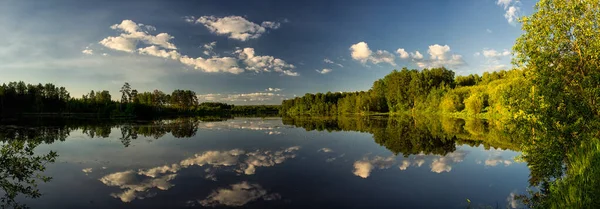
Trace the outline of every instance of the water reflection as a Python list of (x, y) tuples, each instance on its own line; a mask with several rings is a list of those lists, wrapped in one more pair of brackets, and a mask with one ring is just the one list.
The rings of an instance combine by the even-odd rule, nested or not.
[(22, 130), (18, 130), (11, 127), (1, 127), (0, 142), (0, 193), (3, 197), (0, 197), (0, 208), (27, 208), (25, 205), (17, 201), (17, 197), (37, 198), (43, 195), (37, 187), (38, 183), (51, 181), (52, 177), (42, 174), (46, 169), (47, 164), (54, 163), (57, 157), (57, 153), (52, 151), (46, 154), (35, 154), (33, 150), (43, 142), (52, 142), (56, 138), (64, 136), (64, 132), (58, 131), (54, 129), (42, 129), (38, 130), (32, 129)]
[[(579, 192), (596, 181), (590, 178), (599, 174), (593, 164), (598, 158), (598, 146), (593, 143), (582, 145), (580, 153), (571, 152), (556, 158), (555, 146), (523, 147), (524, 136), (515, 134), (515, 126), (494, 121), (471, 119), (394, 117), (358, 118), (294, 118), (272, 119), (249, 118), (219, 121), (196, 118), (186, 118), (156, 121), (116, 122), (72, 122), (20, 124), (0, 129), (0, 134), (5, 144), (13, 139), (39, 142), (42, 148), (37, 155), (58, 149), (61, 165), (48, 164), (53, 168), (47, 174), (58, 178), (46, 188), (47, 194), (58, 193), (62, 196), (26, 202), (45, 208), (87, 208), (90, 201), (111, 208), (155, 208), (226, 207), (271, 208), (277, 206), (288, 208), (304, 208), (316, 205), (323, 208), (369, 207), (376, 204), (381, 208), (466, 208), (466, 198), (485, 206), (503, 202), (508, 207), (522, 207), (519, 200), (530, 207), (558, 194), (557, 188)], [(549, 185), (536, 194), (523, 196), (528, 185), (537, 187), (544, 182)], [(77, 202), (87, 190), (93, 190), (94, 195)], [(521, 159), (513, 159), (522, 148), (528, 152)], [(70, 193), (59, 184), (75, 184)], [(569, 161), (569, 169), (557, 169), (556, 165), (563, 165)], [(439, 203), (415, 196), (438, 198)], [(71, 171), (76, 171), (79, 175), (63, 176)], [(530, 170), (518, 161), (527, 162)], [(74, 140), (89, 137), (96, 140)], [(557, 197), (554, 202), (566, 201)], [(2, 159), (11, 157), (3, 153)], [(402, 196), (385, 196), (386, 193)], [(559, 194), (563, 197), (573, 194)], [(591, 194), (577, 193), (582, 196)]]
[(197, 203), (201, 205), (206, 207), (223, 205), (228, 206), (242, 206), (248, 203), (256, 200), (261, 198), (267, 201), (281, 199), (281, 196), (277, 193), (272, 193), (268, 194), (266, 190), (262, 188), (259, 184), (251, 184), (244, 181), (244, 182), (233, 184), (228, 188), (220, 188), (212, 192), (209, 196), (202, 200), (188, 201), (189, 205), (193, 206)]
[[(205, 171), (205, 178), (210, 180), (217, 181), (216, 171), (230, 168), (230, 170), (239, 174), (251, 175), (255, 174), (257, 168), (262, 167), (270, 167), (284, 162), (288, 159), (295, 158), (296, 156), (295, 152), (301, 148), (297, 146), (293, 146), (285, 149), (273, 151), (267, 150), (263, 150), (247, 151), (239, 149), (235, 149), (224, 151), (212, 150), (197, 154), (192, 157), (183, 160), (178, 163), (168, 165), (164, 165), (146, 169), (139, 169), (138, 171), (130, 170), (109, 174), (99, 179), (103, 183), (108, 186), (118, 187), (124, 190), (123, 192), (110, 194), (124, 202), (130, 202), (136, 199), (142, 199), (150, 197), (155, 194), (148, 192), (154, 188), (161, 190), (167, 190), (174, 186), (170, 181), (176, 178), (179, 171), (192, 166), (197, 166), (201, 167), (206, 166)], [(243, 188), (237, 186), (233, 188)]]

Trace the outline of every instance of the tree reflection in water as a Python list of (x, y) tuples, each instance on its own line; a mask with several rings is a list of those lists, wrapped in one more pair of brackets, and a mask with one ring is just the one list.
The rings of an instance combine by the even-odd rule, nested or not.
[[(399, 116), (395, 117), (346, 117), (326, 118), (284, 117), (282, 123), (303, 128), (307, 130), (330, 131), (353, 131), (371, 133), (375, 142), (385, 147), (396, 155), (412, 156), (413, 160), (403, 160), (399, 166), (400, 170), (406, 170), (410, 165), (419, 166), (423, 163), (419, 157), (429, 154), (440, 156), (430, 169), (435, 172), (445, 172), (451, 170), (449, 163), (461, 161), (461, 150), (456, 150), (456, 145), (482, 146), (486, 149), (507, 149), (523, 152), (518, 160), (527, 163), (530, 170), (531, 193), (527, 194), (511, 194), (508, 199), (512, 206), (516, 206), (516, 199), (531, 208), (588, 208), (600, 205), (599, 190), (600, 166), (600, 142), (598, 129), (592, 129), (593, 125), (587, 125), (588, 129), (576, 131), (547, 129), (543, 131), (531, 132), (532, 128), (526, 124), (513, 124), (502, 121), (471, 119), (466, 120), (442, 117), (421, 117)], [(177, 119), (140, 122), (96, 121), (53, 121), (50, 125), (35, 120), (13, 126), (0, 126), (0, 138), (2, 142), (0, 161), (0, 183), (3, 191), (2, 208), (26, 208), (15, 200), (19, 197), (36, 198), (42, 194), (37, 188), (37, 184), (52, 179), (42, 174), (47, 164), (54, 162), (57, 156), (55, 152), (39, 154), (34, 153), (34, 148), (43, 143), (52, 143), (65, 140), (71, 131), (79, 130), (91, 138), (109, 138), (112, 129), (120, 130), (119, 138), (125, 147), (140, 136), (157, 139), (169, 134), (177, 138), (187, 138), (195, 136), (199, 128), (270, 130), (274, 128), (248, 123), (232, 124), (228, 122), (216, 122), (212, 119), (207, 122), (200, 118), (181, 118)], [(354, 174), (363, 178), (367, 178), (372, 169), (388, 168), (390, 160), (385, 156), (381, 158), (374, 156), (357, 162), (354, 166)], [(486, 165), (492, 166), (512, 163), (511, 161), (496, 156), (485, 161)], [(544, 130), (542, 126), (534, 130)]]
[(50, 143), (55, 139), (64, 139), (64, 131), (59, 129), (13, 129), (1, 128), (0, 135), (2, 143), (0, 150), (0, 185), (3, 195), (0, 199), (0, 208), (27, 208), (27, 206), (16, 201), (17, 198), (21, 196), (27, 198), (37, 198), (42, 195), (37, 186), (39, 182), (47, 182), (51, 180), (51, 177), (43, 175), (45, 169), (47, 164), (55, 162), (58, 153), (52, 151), (43, 155), (36, 155), (33, 150), (42, 143)]

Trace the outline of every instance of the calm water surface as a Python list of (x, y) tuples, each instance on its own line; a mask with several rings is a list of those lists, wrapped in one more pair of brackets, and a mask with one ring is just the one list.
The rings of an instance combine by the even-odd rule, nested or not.
[[(58, 152), (56, 163), (48, 164), (45, 174), (54, 178), (50, 182), (38, 185), (43, 196), (36, 199), (18, 199), (32, 208), (205, 208), (225, 208), (232, 207), (255, 208), (467, 208), (469, 199), (472, 207), (514, 208), (519, 206), (512, 198), (515, 194), (527, 192), (529, 170), (527, 166), (514, 160), (519, 152), (511, 150), (510, 146), (487, 143), (484, 135), (477, 134), (478, 127), (483, 132), (489, 132), (486, 122), (445, 121), (440, 125), (422, 125), (412, 120), (391, 122), (384, 120), (369, 122), (351, 121), (347, 122), (298, 120), (275, 118), (238, 118), (215, 122), (186, 119), (130, 124), (85, 125), (64, 130), (67, 138), (38, 146), (35, 153)], [(478, 124), (487, 126), (474, 127)]]

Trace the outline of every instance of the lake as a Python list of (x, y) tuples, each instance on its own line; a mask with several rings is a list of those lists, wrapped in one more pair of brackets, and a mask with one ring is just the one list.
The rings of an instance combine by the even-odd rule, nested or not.
[(205, 207), (224, 208), (232, 207), (255, 208), (512, 208), (521, 207), (514, 198), (517, 194), (526, 194), (530, 172), (526, 164), (514, 159), (520, 154), (518, 146), (510, 143), (511, 136), (499, 130), (504, 125), (476, 119), (468, 120), (445, 118), (399, 118), (373, 117), (369, 118), (254, 118), (204, 119), (186, 118), (154, 121), (122, 122), (41, 121), (2, 126), (0, 136), (5, 140), (36, 140), (43, 142), (34, 149), (39, 156), (54, 150), (58, 156), (55, 162), (46, 164), (44, 174), (53, 178), (48, 182), (37, 185), (42, 196), (34, 198), (17, 197), (17, 201), (32, 208), (201, 208)]

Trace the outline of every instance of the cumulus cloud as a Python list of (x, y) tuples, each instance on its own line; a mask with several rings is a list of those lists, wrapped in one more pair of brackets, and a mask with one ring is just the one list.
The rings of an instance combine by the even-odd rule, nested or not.
[(123, 32), (118, 36), (107, 37), (99, 42), (104, 46), (116, 50), (128, 52), (132, 52), (135, 51), (138, 42), (142, 42), (146, 44), (152, 45), (156, 45), (168, 49), (177, 49), (174, 44), (169, 41), (174, 38), (166, 33), (161, 33), (154, 35), (149, 34), (149, 32), (148, 28), (156, 30), (153, 26), (146, 27), (142, 24), (138, 24), (131, 20), (124, 20), (119, 24), (111, 25), (110, 29), (117, 30)]
[(246, 64), (245, 69), (250, 71), (261, 72), (269, 72), (273, 71), (282, 73), (289, 76), (296, 76), (300, 75), (292, 70), (296, 67), (295, 66), (284, 61), (278, 58), (271, 56), (259, 56), (255, 55), (255, 50), (252, 48), (246, 48), (240, 49), (235, 51), (241, 61)]
[(355, 44), (350, 47), (351, 55), (353, 59), (365, 64), (368, 62), (375, 64), (383, 63), (387, 63), (393, 66), (396, 66), (395, 60), (395, 56), (391, 53), (385, 50), (378, 50), (374, 52), (370, 49), (367, 43), (363, 42), (360, 42)]
[(496, 156), (489, 158), (485, 161), (485, 165), (488, 166), (496, 166), (500, 164), (505, 164), (503, 165), (508, 166), (512, 164), (513, 162), (509, 160), (503, 159), (503, 157), (501, 156)]
[(424, 56), (418, 51), (414, 52), (416, 53), (411, 53), (411, 57), (416, 60), (420, 60), (424, 58)]
[(331, 72), (332, 70), (333, 69), (329, 69), (325, 68), (321, 70), (317, 70), (315, 71), (321, 74), (326, 74)]
[[(214, 51), (217, 42), (208, 43), (203, 46), (205, 55), (210, 56), (209, 58), (197, 57), (195, 58), (180, 54), (174, 44), (169, 41), (174, 38), (166, 33), (160, 33), (156, 35), (152, 35), (148, 32), (156, 30), (153, 26), (138, 24), (130, 20), (124, 20), (119, 24), (115, 24), (110, 28), (123, 32), (118, 36), (108, 37), (99, 42), (100, 44), (111, 49), (132, 53), (137, 51), (140, 54), (159, 57), (176, 61), (204, 72), (212, 73), (227, 72), (225, 73), (239, 74), (246, 71), (263, 72), (278, 72), (284, 75), (293, 76), (300, 75), (294, 71), (295, 66), (272, 56), (256, 56), (253, 48), (247, 48), (236, 51), (237, 57), (219, 57)], [(137, 48), (140, 42), (149, 46)], [(220, 24), (215, 23), (216, 27)]]
[[(232, 39), (240, 40), (241, 41), (245, 41), (258, 38), (268, 30), (266, 29), (276, 29), (280, 27), (280, 23), (271, 21), (263, 21), (260, 25), (253, 22), (249, 21), (243, 17), (239, 16), (216, 17), (214, 16), (203, 16), (199, 18), (194, 22), (204, 25), (213, 33), (220, 35), (225, 35)], [(190, 22), (191, 17), (187, 18), (183, 18), (188, 22)]]
[(86, 49), (82, 50), (82, 53), (88, 55), (93, 55), (94, 54), (93, 50), (88, 48), (87, 46)]
[(165, 175), (158, 178), (144, 178), (139, 176), (136, 172), (132, 170), (122, 172), (118, 172), (104, 176), (99, 180), (107, 186), (115, 186), (125, 190), (120, 193), (112, 193), (111, 196), (118, 198), (123, 202), (130, 202), (136, 199), (142, 199), (151, 195), (149, 192), (150, 189), (155, 188), (162, 190), (168, 190), (174, 185), (169, 182), (176, 177), (176, 174)]
[(231, 57), (217, 57), (205, 58), (199, 57), (195, 58), (191, 58), (186, 55), (179, 58), (179, 61), (184, 64), (192, 67), (195, 69), (201, 70), (205, 72), (211, 73), (226, 72), (234, 74), (239, 74), (245, 71), (241, 68), (238, 63), (238, 59)]
[(403, 160), (399, 167), (400, 170), (406, 170), (410, 165), (411, 164), (409, 160)]
[(280, 199), (280, 195), (276, 193), (270, 194), (258, 184), (251, 184), (245, 181), (240, 183), (230, 185), (230, 188), (221, 188), (214, 191), (207, 197), (205, 199), (197, 201), (191, 201), (190, 203), (196, 202), (201, 204), (202, 206), (207, 207), (224, 206), (237, 207), (242, 206), (248, 203), (262, 198), (264, 200), (275, 200)]
[(510, 6), (506, 11), (505, 15), (504, 15), (508, 22), (510, 23), (514, 23), (518, 18), (518, 13), (520, 13), (520, 8), (515, 6)]
[(427, 52), (430, 56), (429, 59), (424, 59), (423, 55), (417, 51), (413, 54), (411, 54), (416, 65), (421, 68), (448, 67), (452, 68), (455, 67), (460, 67), (466, 64), (464, 60), (462, 59), (462, 55), (452, 54), (450, 46), (446, 45), (433, 44), (435, 45), (430, 45)]
[(442, 157), (438, 157), (438, 158), (433, 160), (432, 164), (430, 166), (432, 172), (440, 173), (445, 172), (450, 172), (452, 169), (452, 164), (460, 162), (462, 162), (468, 153), (467, 151), (459, 150), (456, 151), (448, 154)]
[(148, 55), (165, 58), (169, 59), (178, 60), (181, 56), (177, 51), (173, 50), (169, 51), (163, 50), (158, 47), (153, 45), (154, 46), (149, 46), (145, 48), (141, 48), (137, 51), (141, 54)]
[(398, 48), (396, 52), (398, 53), (400, 58), (405, 59), (409, 58), (410, 57), (408, 52), (404, 51), (406, 50), (402, 48)]
[(510, 24), (515, 25), (516, 21), (517, 21), (520, 11), (520, 4), (519, 0), (497, 0), (496, 4), (504, 8), (505, 12), (504, 16)]
[(360, 177), (364, 178), (368, 178), (369, 177), (372, 170), (376, 168), (381, 169), (386, 169), (392, 166), (395, 162), (395, 158), (394, 156), (390, 156), (386, 158), (384, 157), (379, 156), (375, 156), (375, 157), (371, 159), (367, 158), (357, 161), (353, 164), (354, 168), (353, 174)]

